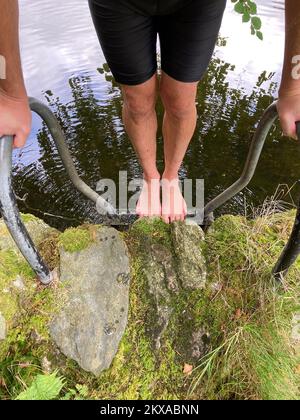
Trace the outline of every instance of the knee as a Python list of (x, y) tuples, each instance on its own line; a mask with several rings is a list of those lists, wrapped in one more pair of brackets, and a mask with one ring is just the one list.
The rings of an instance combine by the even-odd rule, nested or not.
[(152, 94), (143, 94), (131, 92), (123, 92), (124, 103), (124, 107), (128, 116), (135, 122), (137, 123), (144, 120), (147, 120), (155, 110), (156, 99), (156, 95)]
[(187, 96), (166, 90), (160, 90), (160, 94), (166, 113), (174, 119), (179, 120), (183, 120), (187, 118), (196, 113), (196, 107), (195, 100), (194, 96)]

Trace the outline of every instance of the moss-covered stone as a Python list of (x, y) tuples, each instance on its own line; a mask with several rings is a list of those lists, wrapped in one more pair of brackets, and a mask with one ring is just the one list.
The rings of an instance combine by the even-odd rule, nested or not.
[[(46, 224), (45, 222), (30, 214), (21, 214), (21, 219), (25, 224), (28, 231), (32, 239), (36, 246), (37, 246), (51, 234), (57, 231)], [(7, 227), (2, 219), (0, 219), (0, 250), (8, 250), (12, 249), (19, 254), (19, 251), (16, 246), (8, 231)]]
[[(276, 290), (270, 273), (289, 235), (294, 219), (294, 211), (259, 217), (253, 220), (235, 216), (224, 216), (217, 219), (206, 235), (205, 242), (201, 247), (207, 261), (207, 282), (204, 290), (186, 290), (182, 288), (174, 264), (176, 257), (173, 246), (171, 228), (158, 219), (141, 219), (123, 236), (129, 248), (131, 263), (131, 279), (129, 317), (126, 331), (112, 365), (98, 377), (86, 373), (74, 362), (61, 355), (49, 340), (48, 324), (53, 312), (61, 303), (58, 296), (63, 296), (64, 289), (58, 284), (46, 289), (36, 285), (33, 274), (25, 262), (10, 249), (0, 252), (0, 285), (6, 292), (0, 304), (0, 312), (6, 314), (9, 326), (6, 340), (0, 343), (0, 398), (14, 398), (23, 388), (23, 383), (30, 385), (37, 373), (44, 369), (44, 357), (66, 380), (62, 398), (66, 389), (74, 388), (75, 384), (84, 384), (88, 390), (84, 398), (99, 399), (198, 399), (269, 400), (299, 400), (299, 354), (295, 349), (295, 316), (300, 310), (299, 259), (289, 272), (284, 291)], [(93, 227), (84, 226), (79, 233), (67, 232), (52, 241), (51, 247), (70, 246), (73, 251), (88, 247), (93, 239)], [(159, 308), (167, 305), (170, 310), (158, 346), (154, 338), (158, 322)], [(148, 283), (157, 273), (162, 276), (163, 293), (154, 293)], [(18, 274), (23, 278), (27, 292), (12, 292), (12, 283)], [(185, 363), (193, 366), (192, 373), (184, 373)]]

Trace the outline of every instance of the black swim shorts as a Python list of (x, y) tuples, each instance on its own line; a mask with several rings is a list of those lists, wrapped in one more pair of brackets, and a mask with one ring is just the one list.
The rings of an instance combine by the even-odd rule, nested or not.
[(88, 0), (94, 23), (105, 58), (116, 81), (126, 85), (138, 85), (150, 79), (157, 70), (157, 35), (159, 35), (161, 59), (161, 70), (173, 78), (182, 82), (195, 82), (200, 80), (207, 68), (215, 46), (227, 0)]

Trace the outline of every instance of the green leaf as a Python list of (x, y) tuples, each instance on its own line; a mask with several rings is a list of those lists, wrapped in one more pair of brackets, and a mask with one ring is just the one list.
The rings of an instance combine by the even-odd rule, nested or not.
[(250, 16), (249, 12), (245, 12), (243, 15), (242, 21), (245, 23), (250, 21), (251, 16)]
[(251, 18), (251, 22), (253, 26), (256, 30), (260, 30), (262, 25), (261, 19), (258, 17), (256, 16)]
[(257, 14), (257, 7), (256, 3), (255, 3), (252, 1), (248, 1), (248, 5), (250, 9), (250, 14), (255, 15)]
[(57, 376), (56, 372), (48, 375), (37, 375), (31, 385), (24, 391), (17, 396), (16, 400), (51, 400), (56, 399), (59, 395), (64, 385), (63, 379)]
[(261, 31), (257, 31), (256, 33), (257, 37), (261, 40), (263, 40), (263, 33)]
[(243, 2), (239, 1), (235, 6), (234, 9), (237, 13), (244, 14), (246, 11), (245, 4)]

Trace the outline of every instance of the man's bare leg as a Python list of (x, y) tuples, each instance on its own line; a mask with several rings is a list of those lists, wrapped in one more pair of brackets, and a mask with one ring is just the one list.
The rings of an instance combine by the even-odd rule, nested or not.
[(162, 218), (167, 223), (177, 220), (184, 220), (187, 213), (186, 203), (180, 190), (178, 178), (178, 172), (195, 129), (197, 116), (195, 102), (198, 83), (185, 83), (177, 81), (166, 74), (162, 73), (160, 88), (160, 93), (165, 110), (163, 125), (165, 168), (162, 177)]
[(157, 118), (155, 108), (158, 90), (158, 84), (157, 75), (154, 75), (151, 79), (142, 84), (134, 86), (123, 85), (122, 89), (124, 101), (123, 110), (123, 120), (127, 134), (130, 138), (138, 157), (143, 170), (144, 184), (137, 204), (136, 211), (140, 217), (147, 216), (160, 216), (161, 212), (160, 191), (160, 175), (157, 169), (156, 162), (156, 148)]

